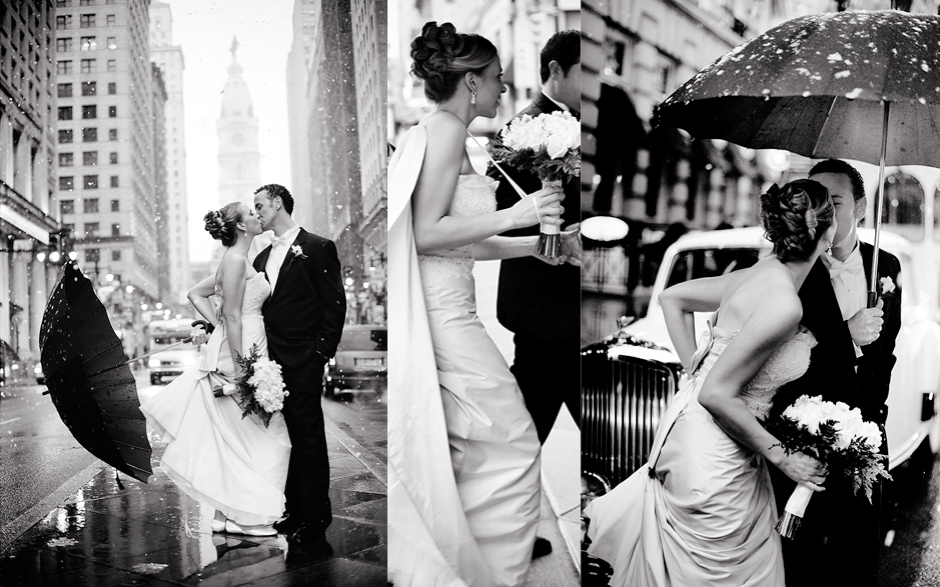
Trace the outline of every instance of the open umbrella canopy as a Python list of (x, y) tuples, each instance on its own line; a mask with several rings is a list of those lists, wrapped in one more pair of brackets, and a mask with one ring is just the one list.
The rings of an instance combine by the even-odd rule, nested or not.
[(41, 363), (51, 397), (63, 421), (80, 444), (99, 459), (144, 482), (152, 472), (150, 461), (151, 449), (146, 434), (145, 419), (140, 411), (135, 381), (124, 356), (121, 343), (114, 331), (104, 307), (98, 299), (90, 282), (72, 262), (63, 268), (45, 309), (40, 334)]
[(885, 10), (817, 14), (793, 19), (733, 49), (680, 87), (656, 109), (654, 124), (679, 127), (699, 138), (721, 138), (746, 147), (783, 149), (813, 158), (845, 158), (880, 163), (885, 103), (890, 103), (890, 124), (887, 131), (885, 157), (888, 165), (917, 164), (940, 168), (940, 16)]

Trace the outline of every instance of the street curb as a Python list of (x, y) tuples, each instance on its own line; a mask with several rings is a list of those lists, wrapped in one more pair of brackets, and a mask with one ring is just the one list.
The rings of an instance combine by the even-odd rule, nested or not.
[(75, 493), (95, 476), (99, 471), (108, 466), (97, 458), (93, 463), (77, 473), (67, 480), (54, 491), (11, 521), (4, 524), (0, 531), (0, 552), (5, 550), (28, 529), (40, 521), (63, 502), (66, 498)]
[(387, 475), (387, 464), (385, 459), (380, 458), (373, 454), (352, 437), (341, 429), (330, 419), (324, 417), (325, 430), (338, 441), (355, 457), (384, 485), (388, 486)]
[(544, 474), (541, 475), (542, 491), (544, 492), (556, 519), (556, 523), (563, 539), (572, 562), (579, 575), (581, 574), (580, 545), (570, 539), (565, 529), (563, 515), (569, 512), (560, 512), (560, 505), (551, 490), (551, 487)]

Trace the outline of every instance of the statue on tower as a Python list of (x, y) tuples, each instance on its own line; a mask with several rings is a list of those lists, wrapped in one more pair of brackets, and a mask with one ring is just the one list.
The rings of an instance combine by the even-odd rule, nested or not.
[(233, 59), (235, 58), (235, 54), (237, 50), (238, 46), (237, 37), (233, 37), (233, 39), (230, 50), (233, 55)]

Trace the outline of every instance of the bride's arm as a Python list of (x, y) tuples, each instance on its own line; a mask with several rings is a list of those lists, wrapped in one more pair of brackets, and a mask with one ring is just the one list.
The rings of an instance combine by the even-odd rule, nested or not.
[(719, 425), (728, 435), (761, 455), (795, 481), (804, 482), (817, 490), (825, 478), (817, 461), (801, 453), (794, 453), (788, 456), (775, 437), (767, 431), (749, 409), (741, 395), (742, 390), (751, 381), (774, 351), (795, 333), (803, 312), (797, 296), (763, 291), (761, 296), (753, 301), (751, 314), (729, 344), (722, 352), (708, 373), (700, 391), (698, 401), (714, 418)]
[(516, 237), (492, 236), (474, 244), (472, 248), (472, 254), (475, 260), (500, 260), (530, 256), (534, 254), (538, 240), (538, 236), (520, 236)]
[(538, 222), (533, 198), (538, 199), (542, 216), (559, 222), (561, 190), (551, 191), (547, 197), (543, 190), (529, 196), (511, 208), (470, 217), (448, 216), (465, 154), (466, 128), (457, 118), (448, 116), (439, 116), (428, 122), (428, 142), (421, 171), (412, 200), (414, 236), (418, 254), (428, 254), (436, 251), (475, 243), (508, 230), (532, 225)]
[(215, 276), (209, 276), (191, 288), (187, 295), (188, 299), (199, 314), (214, 326), (218, 326), (218, 318), (211, 302), (209, 298), (214, 295)]
[[(223, 260), (219, 270), (219, 277), (221, 281), (222, 299), (221, 316), (233, 361), (243, 354), (242, 343), (242, 322), (241, 309), (245, 287), (246, 261), (244, 256), (230, 253)], [(236, 374), (240, 373), (240, 367), (235, 363), (235, 370)]]
[(691, 361), (696, 349), (696, 334), (694, 330), (694, 312), (716, 311), (728, 287), (739, 276), (732, 274), (721, 276), (691, 280), (674, 285), (664, 290), (658, 297), (669, 335), (684, 367), (689, 368)]

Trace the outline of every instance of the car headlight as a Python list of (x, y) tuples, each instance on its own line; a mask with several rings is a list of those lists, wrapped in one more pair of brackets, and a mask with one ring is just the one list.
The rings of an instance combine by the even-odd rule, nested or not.
[(148, 367), (151, 368), (155, 368), (159, 367), (161, 363), (159, 358), (150, 358), (148, 361)]
[(42, 365), (38, 362), (34, 367), (33, 371), (35, 375), (42, 375)]

